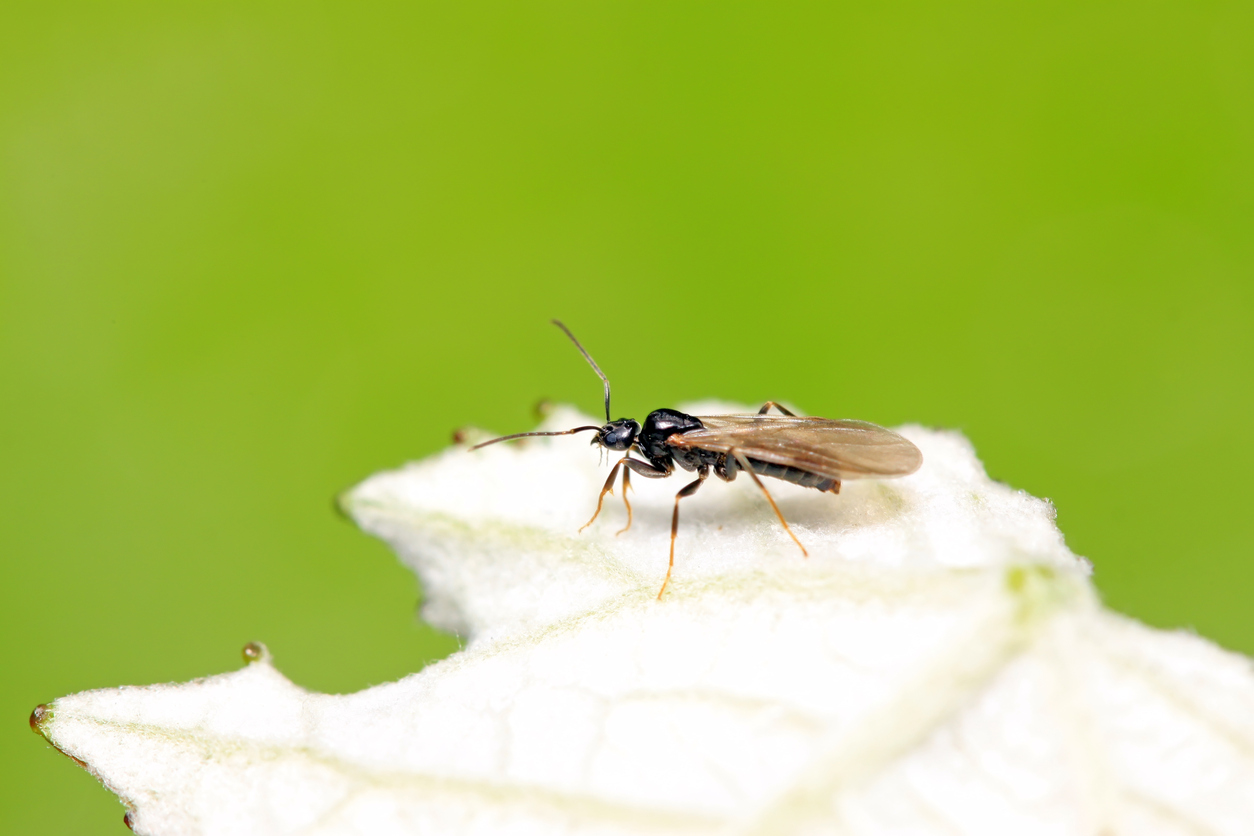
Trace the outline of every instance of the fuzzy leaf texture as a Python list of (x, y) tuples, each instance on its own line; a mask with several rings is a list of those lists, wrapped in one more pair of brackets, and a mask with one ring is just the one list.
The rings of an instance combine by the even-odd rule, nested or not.
[[(120, 795), (139, 834), (878, 834), (1128, 834), (1254, 834), (1254, 672), (1249, 661), (1190, 634), (1156, 631), (1101, 608), (1087, 564), (1067, 550), (1048, 503), (989, 480), (968, 442), (958, 434), (905, 427), (926, 458), (921, 471), (903, 479), (846, 483), (839, 497), (772, 481), (768, 484), (811, 556), (803, 559), (749, 479), (708, 483), (682, 506), (674, 579), (663, 601), (654, 599), (665, 573), (672, 501), (686, 477), (634, 483), (635, 525), (624, 535), (621, 497), (609, 497), (599, 521), (581, 534), (606, 472), (581, 437), (546, 438), (470, 451), (463, 446), (365, 481), (341, 499), (362, 528), (388, 542), (424, 583), (426, 619), (467, 639), (465, 649), (400, 681), (344, 696), (309, 693), (284, 678), (260, 646), (244, 669), (187, 683), (90, 691), (57, 700), (31, 717), (38, 731)], [(563, 407), (542, 428), (561, 429), (593, 420)], [(697, 413), (736, 411), (707, 404), (687, 408)]]

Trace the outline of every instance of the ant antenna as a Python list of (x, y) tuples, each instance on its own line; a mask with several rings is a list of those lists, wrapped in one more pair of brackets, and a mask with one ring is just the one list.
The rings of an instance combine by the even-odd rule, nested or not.
[[(596, 426), (582, 426), (563, 431), (535, 432), (518, 433), (489, 440), (473, 446), (470, 450), (475, 450), (495, 443), (536, 436), (552, 436), (567, 435), (587, 431), (599, 431), (603, 428)], [(555, 319), (551, 321), (568, 336), (604, 383), (605, 387), (605, 406), (607, 422), (610, 422), (610, 384), (608, 379), (588, 353), (564, 324)]]
[(561, 329), (575, 345), (584, 357), (604, 383), (605, 399), (605, 409), (607, 422), (611, 422), (610, 403), (610, 384), (608, 379), (587, 351), (583, 347), (571, 332), (563, 323), (556, 319), (551, 322)]
[(585, 431), (598, 431), (602, 428), (595, 426), (583, 426), (564, 431), (540, 432), (532, 432), (520, 433), (497, 438), (474, 445), (470, 450), (475, 450), (499, 442), (512, 440), (525, 437), (540, 436), (554, 436), (567, 435)]

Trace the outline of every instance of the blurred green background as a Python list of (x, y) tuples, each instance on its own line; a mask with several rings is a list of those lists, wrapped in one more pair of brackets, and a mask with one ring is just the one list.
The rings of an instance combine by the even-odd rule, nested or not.
[(1108, 603), (1153, 625), (1191, 628), (1233, 649), (1254, 653), (1251, 385), (1254, 362), (1254, 6), (1248, 3), (912, 3), (844, 10), (832, 4), (603, 2), (326, 4), (8, 3), (0, 13), (0, 599), (0, 832), (125, 833), (117, 800), (26, 729), (33, 705), (83, 688), (184, 679), (237, 668), (245, 641), (266, 640), (284, 672), (306, 687), (341, 692), (400, 677), (457, 646), (415, 620), (416, 584), (385, 549), (332, 514), (332, 495), (370, 473), (439, 450), (460, 424), (523, 431), (540, 397), (599, 407), (599, 384), (548, 319), (565, 318), (611, 376), (622, 415), (697, 398), (789, 401), (814, 414), (957, 427), (970, 436), (994, 477), (1054, 501), (1071, 548), (1091, 558)]

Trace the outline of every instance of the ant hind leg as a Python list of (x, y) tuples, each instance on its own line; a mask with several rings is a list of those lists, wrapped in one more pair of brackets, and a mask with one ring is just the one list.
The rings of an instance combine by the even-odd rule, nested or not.
[(737, 450), (731, 450), (728, 455), (733, 456), (741, 469), (747, 472), (763, 493), (785, 530), (801, 550), (804, 556), (808, 557), (808, 552), (792, 531), (773, 498), (759, 477), (752, 468), (747, 458)]

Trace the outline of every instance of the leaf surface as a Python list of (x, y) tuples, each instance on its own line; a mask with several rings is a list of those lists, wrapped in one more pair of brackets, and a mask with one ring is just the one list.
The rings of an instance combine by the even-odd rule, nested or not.
[[(751, 482), (709, 483), (682, 507), (675, 574), (664, 600), (654, 599), (665, 573), (672, 502), (684, 478), (635, 483), (633, 527), (619, 537), (623, 507), (611, 497), (597, 522), (580, 535), (605, 475), (587, 446), (569, 438), (537, 439), (470, 452), (464, 446), (366, 481), (341, 500), (362, 528), (386, 540), (421, 578), (428, 595), (423, 617), (466, 638), (466, 649), (400, 681), (343, 696), (308, 693), (284, 679), (266, 653), (239, 671), (188, 683), (86, 692), (57, 700), (32, 720), (53, 744), (85, 765), (123, 799), (136, 832), (156, 834), (842, 833), (855, 834), (1254, 834), (1254, 676), (1249, 661), (1189, 634), (1157, 632), (1102, 609), (1091, 586), (1089, 565), (1066, 549), (1049, 504), (989, 480), (963, 437), (909, 426), (900, 430), (924, 452), (923, 468), (903, 479), (849, 483), (838, 497), (771, 481), (769, 487), (811, 556), (803, 559)], [(590, 419), (562, 408), (542, 429), (573, 427)]]

